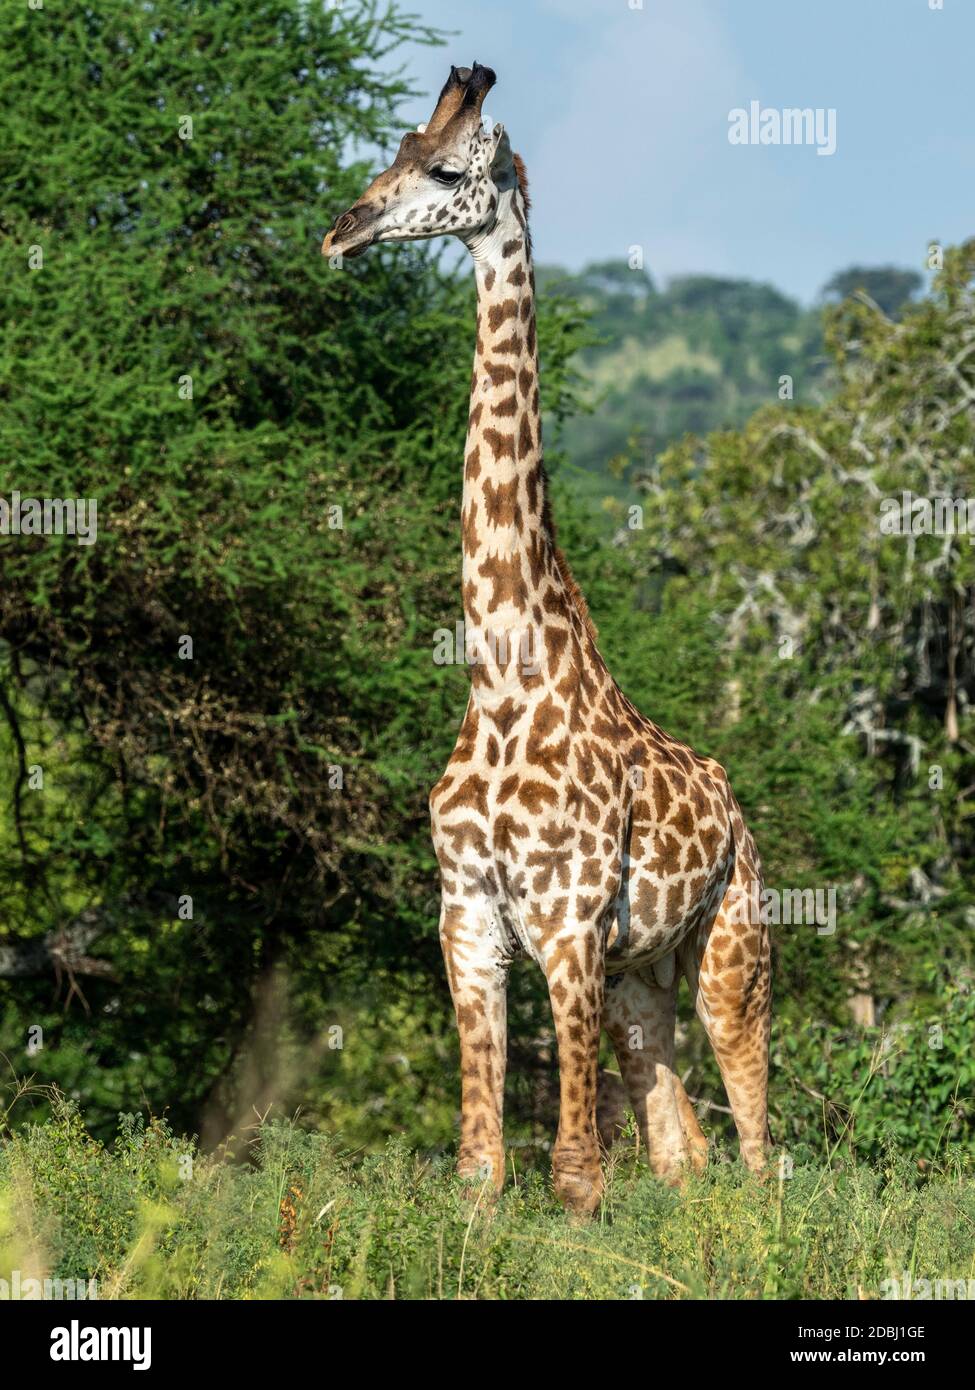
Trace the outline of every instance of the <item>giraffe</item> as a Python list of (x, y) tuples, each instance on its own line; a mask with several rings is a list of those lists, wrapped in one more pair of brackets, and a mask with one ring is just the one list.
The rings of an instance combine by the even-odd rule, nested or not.
[(722, 767), (668, 735), (639, 713), (617, 686), (600, 655), (595, 627), (555, 538), (542, 459), (534, 285), (526, 173), (502, 126), (484, 129), (481, 107), (496, 75), (476, 62), (472, 69), (452, 67), (429, 123), (404, 136), (395, 160), (329, 230), (321, 249), (328, 257), (360, 255), (372, 244), (455, 234), (472, 255), (477, 289), (477, 328), (461, 504), (462, 594), (472, 684), (466, 713), (446, 770), (430, 793), (431, 826), (443, 886), (439, 931), (459, 1036), (461, 1068), (460, 1176), (500, 1191), (505, 1170), (502, 1119), (507, 1040), (506, 983), (512, 959), (525, 954), (541, 968), (547, 984), (558, 1051), (560, 1111), (552, 1162), (554, 1189), (568, 1212), (585, 1218), (599, 1207), (603, 1185), (595, 1116), (600, 1033), (608, 1032), (654, 1173), (671, 1183), (706, 1162), (707, 1143), (674, 1064), (677, 988), (684, 977), (717, 1059), (748, 1168), (761, 1172), (767, 1148), (767, 1084), (772, 969), (757, 850)]

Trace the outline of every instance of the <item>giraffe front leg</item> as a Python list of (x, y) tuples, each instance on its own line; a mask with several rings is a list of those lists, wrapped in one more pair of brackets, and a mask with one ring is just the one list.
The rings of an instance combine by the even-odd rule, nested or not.
[(553, 1180), (556, 1193), (568, 1211), (581, 1216), (589, 1216), (599, 1207), (603, 1185), (596, 1121), (596, 1103), (598, 1056), (604, 989), (603, 936), (595, 924), (567, 925), (554, 932), (547, 930), (540, 956), (547, 980), (557, 1041), (560, 1077), (560, 1117), (553, 1157)]
[(461, 1120), (457, 1174), (477, 1184), (477, 1192), (485, 1180), (498, 1192), (504, 1182), (503, 1105), (507, 1034), (506, 1014), (507, 960), (483, 916), (467, 907), (444, 906), (441, 916), (440, 937), (459, 1034), (461, 1069)]

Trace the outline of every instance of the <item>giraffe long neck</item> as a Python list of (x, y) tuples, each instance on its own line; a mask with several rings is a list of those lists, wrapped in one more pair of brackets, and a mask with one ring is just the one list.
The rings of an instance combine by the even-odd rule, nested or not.
[(543, 632), (548, 618), (559, 615), (570, 625), (588, 632), (588, 618), (555, 543), (547, 502), (542, 448), (533, 267), (523, 199), (517, 186), (502, 193), (495, 227), (476, 245), (472, 245), (478, 292), (477, 333), (465, 458), (462, 513), (462, 581), (465, 628), (481, 637), (472, 673), (475, 695), (480, 699), (503, 698), (518, 684), (528, 684), (516, 668), (532, 669), (543, 657)]

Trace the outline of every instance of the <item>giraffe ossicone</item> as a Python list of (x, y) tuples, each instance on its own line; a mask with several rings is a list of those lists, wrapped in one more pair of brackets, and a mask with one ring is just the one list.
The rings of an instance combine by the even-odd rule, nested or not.
[(570, 1210), (590, 1214), (600, 1203), (602, 1176), (596, 1122), (597, 1056), (601, 1029), (608, 1031), (654, 1172), (671, 1181), (704, 1163), (708, 1146), (674, 1064), (677, 987), (685, 977), (717, 1058), (748, 1167), (761, 1170), (767, 1149), (767, 1085), (771, 976), (768, 923), (736, 909), (743, 894), (762, 896), (759, 857), (723, 768), (665, 733), (637, 711), (607, 671), (586, 605), (556, 544), (543, 469), (534, 286), (525, 169), (500, 125), (484, 130), (480, 108), (496, 74), (478, 64), (452, 69), (427, 126), (404, 136), (395, 160), (328, 232), (321, 250), (329, 257), (361, 254), (371, 244), (455, 234), (472, 252), (477, 286), (477, 332), (463, 473), (461, 524), (463, 621), (481, 636), (467, 711), (446, 770), (430, 794), (432, 831), (442, 882), (440, 934), (460, 1038), (462, 1098), (458, 1170), (469, 1179), (504, 1182), (502, 1115), (506, 1052), (506, 984), (509, 965), (518, 954), (532, 957), (547, 978), (558, 1048), (561, 1113), (552, 1162), (556, 1191)]

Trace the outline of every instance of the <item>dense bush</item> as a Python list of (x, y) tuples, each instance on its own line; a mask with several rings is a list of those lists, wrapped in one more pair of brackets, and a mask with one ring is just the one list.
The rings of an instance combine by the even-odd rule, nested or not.
[[(542, 1175), (518, 1172), (492, 1214), (466, 1204), (446, 1162), (425, 1163), (397, 1139), (381, 1153), (356, 1163), (330, 1138), (277, 1122), (252, 1129), (236, 1146), (252, 1160), (240, 1166), (194, 1155), (158, 1121), (145, 1126), (127, 1117), (113, 1148), (91, 1142), (74, 1112), (55, 1099), (53, 1118), (0, 1147), (0, 1267), (98, 1282), (98, 1297), (401, 1299), (884, 1298), (890, 1279), (968, 1280), (974, 1252), (975, 1192), (961, 1155), (948, 1152), (920, 1183), (909, 1161), (890, 1157), (876, 1170), (850, 1161), (800, 1162), (778, 1182), (757, 1185), (734, 1163), (718, 1163), (681, 1193), (660, 1184), (625, 1150), (616, 1151), (600, 1220), (584, 1231), (569, 1226)], [(38, 1210), (50, 1214), (43, 1228), (34, 1221)]]

